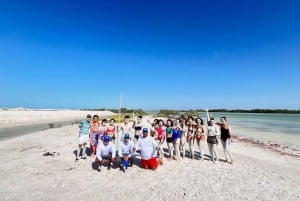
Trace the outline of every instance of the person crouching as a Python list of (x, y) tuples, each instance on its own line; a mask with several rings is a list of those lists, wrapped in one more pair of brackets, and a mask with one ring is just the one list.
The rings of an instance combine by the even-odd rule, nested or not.
[(128, 167), (131, 166), (136, 158), (134, 153), (135, 149), (133, 141), (130, 138), (130, 134), (128, 133), (127, 132), (124, 136), (124, 138), (120, 143), (118, 150), (118, 157), (116, 162), (123, 171), (127, 170)]
[(110, 137), (106, 135), (103, 139), (103, 143), (100, 143), (97, 147), (96, 156), (96, 160), (95, 162), (99, 165), (98, 168), (99, 173), (101, 170), (101, 166), (106, 163), (108, 163), (108, 171), (112, 167), (116, 157), (116, 152), (114, 144), (110, 141)]

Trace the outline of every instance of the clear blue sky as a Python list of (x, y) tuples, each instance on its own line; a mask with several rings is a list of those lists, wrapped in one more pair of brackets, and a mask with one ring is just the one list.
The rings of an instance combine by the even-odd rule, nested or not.
[(123, 107), (131, 108), (154, 109), (225, 108), (232, 109), (271, 108), (300, 109), (300, 1), (255, 0), (249, 1), (236, 0), (204, 1), (163, 1), (159, 0), (143, 1), (139, 0), (105, 1), (94, 1), (30, 0), (26, 1), (0, 0), (0, 107), (59, 108), (119, 108), (119, 95), (123, 92)]

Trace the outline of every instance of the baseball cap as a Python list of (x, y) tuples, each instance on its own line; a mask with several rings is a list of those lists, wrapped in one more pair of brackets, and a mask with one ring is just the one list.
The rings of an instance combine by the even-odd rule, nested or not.
[(107, 135), (105, 135), (103, 139), (104, 142), (106, 142), (110, 141), (110, 137)]
[(143, 128), (143, 132), (142, 130), (143, 133), (148, 133), (148, 128)]
[(130, 137), (130, 136), (127, 132), (124, 136), (124, 140), (125, 139), (127, 138), (128, 140)]

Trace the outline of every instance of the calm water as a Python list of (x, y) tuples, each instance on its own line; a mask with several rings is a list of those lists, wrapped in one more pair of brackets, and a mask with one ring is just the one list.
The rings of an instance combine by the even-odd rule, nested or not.
[[(210, 113), (218, 122), (221, 116), (226, 116), (227, 120), (231, 125), (233, 134), (236, 134), (254, 138), (278, 143), (282, 144), (293, 145), (298, 149), (300, 148), (300, 114), (281, 114), (259, 113)], [(206, 116), (204, 112), (201, 112), (200, 116), (206, 120)]]
[(258, 114), (248, 113), (212, 113), (212, 115), (218, 119), (222, 116), (226, 116), (229, 122), (233, 125), (235, 125), (241, 128), (250, 129), (254, 129), (262, 131), (270, 131), (276, 133), (281, 133), (291, 135), (300, 135), (300, 114), (266, 114), (262, 113)]
[[(233, 134), (235, 134), (271, 142), (287, 145), (292, 148), (300, 150), (300, 114), (283, 114), (249, 113), (212, 113), (216, 120), (219, 120), (221, 116), (226, 116), (228, 121), (231, 125)], [(202, 115), (201, 116), (204, 116), (204, 112)]]

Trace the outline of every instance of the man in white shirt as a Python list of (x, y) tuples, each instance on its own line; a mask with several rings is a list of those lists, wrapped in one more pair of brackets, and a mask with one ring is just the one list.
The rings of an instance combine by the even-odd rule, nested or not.
[(118, 157), (116, 162), (119, 166), (121, 168), (125, 171), (130, 165), (131, 167), (133, 163), (136, 158), (134, 153), (135, 149), (133, 141), (129, 138), (131, 138), (129, 133), (124, 134), (124, 138), (122, 142), (121, 140), (118, 150)]
[(113, 166), (113, 162), (115, 162), (116, 154), (116, 152), (114, 144), (110, 141), (110, 137), (107, 135), (105, 135), (103, 139), (103, 143), (101, 143), (97, 146), (96, 157), (96, 163), (99, 164), (98, 170), (99, 172), (101, 171), (101, 167), (104, 163), (108, 162), (108, 171)]
[(149, 129), (147, 128), (143, 128), (143, 133), (142, 137), (139, 138), (137, 142), (137, 149), (138, 147), (141, 151), (141, 164), (142, 168), (146, 169), (150, 169), (155, 170), (157, 167), (157, 162), (156, 158), (157, 150), (158, 148), (154, 139), (150, 136), (149, 135)]

